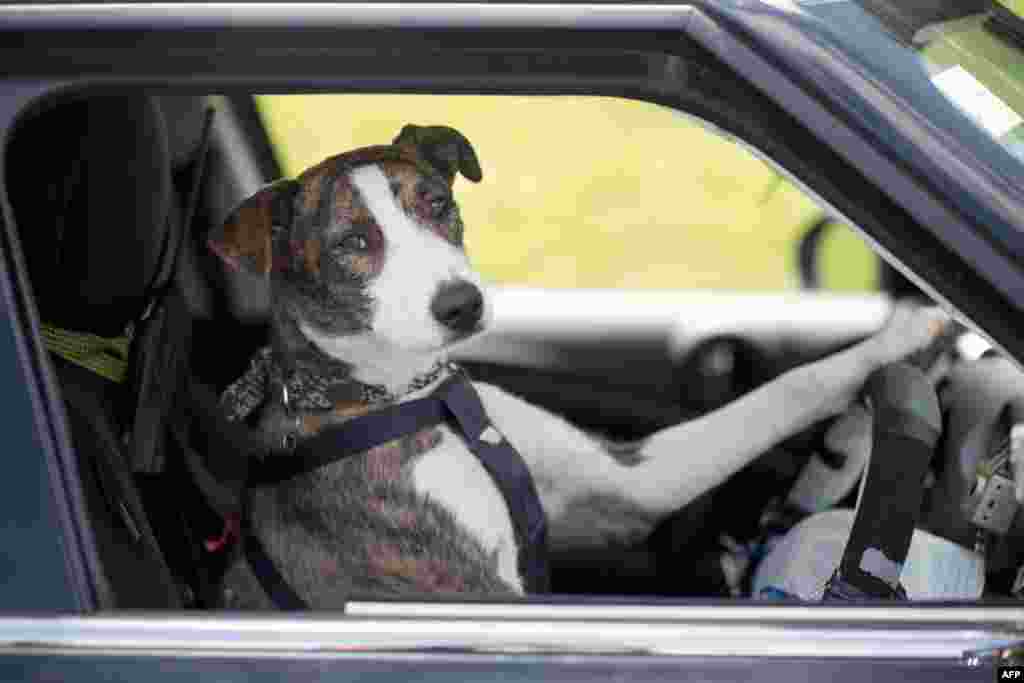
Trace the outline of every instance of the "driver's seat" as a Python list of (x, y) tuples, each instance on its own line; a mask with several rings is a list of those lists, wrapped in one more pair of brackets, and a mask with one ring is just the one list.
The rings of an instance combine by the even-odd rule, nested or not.
[(155, 99), (135, 95), (103, 95), (62, 102), (28, 119), (17, 129), (7, 150), (8, 190), (41, 324), (62, 394), (100, 568), (94, 590), (98, 605), (107, 608), (181, 608), (184, 587), (172, 574), (159, 547), (131, 471), (124, 438), (132, 421), (136, 391), (125, 330), (142, 318), (158, 278), (163, 255), (180, 225), (181, 215), (172, 183), (166, 124)]

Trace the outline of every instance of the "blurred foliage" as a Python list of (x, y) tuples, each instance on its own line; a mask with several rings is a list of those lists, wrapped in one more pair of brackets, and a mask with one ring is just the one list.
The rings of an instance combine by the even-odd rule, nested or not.
[[(259, 97), (257, 102), (286, 173), (291, 176), (333, 154), (365, 145), (388, 143), (405, 123), (450, 125), (462, 131), (475, 146), (484, 172), (481, 184), (456, 180), (456, 193), (467, 228), (466, 245), (474, 264), (489, 281), (548, 287), (771, 290), (796, 287), (796, 240), (820, 211), (813, 201), (745, 148), (670, 109), (645, 102), (599, 97), (433, 96), (429, 95), (287, 95)], [(826, 242), (821, 268), (831, 289), (864, 289), (872, 287), (872, 257), (859, 238), (844, 228)]]
[(1017, 15), (1024, 18), (1024, 0), (998, 0), (999, 3)]

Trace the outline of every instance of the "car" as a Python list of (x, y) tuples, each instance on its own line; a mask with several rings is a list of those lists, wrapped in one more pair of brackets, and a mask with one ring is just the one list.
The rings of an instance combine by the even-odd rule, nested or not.
[[(1011, 496), (1008, 529), (992, 537), (985, 598), (938, 602), (796, 603), (749, 594), (757, 554), (767, 553), (772, 508), (821, 449), (825, 424), (782, 444), (669, 518), (640, 546), (552, 556), (554, 593), (510, 601), (445, 597), (421, 602), (355, 597), (341, 613), (235, 613), (206, 609), (221, 557), (195, 541), (216, 537), (221, 519), (194, 486), (201, 440), (175, 426), (185, 376), (221, 390), (239, 376), (266, 338), (267, 289), (259, 281), (223, 271), (202, 247), (206, 232), (260, 185), (297, 169), (281, 165), (297, 129), (326, 146), (333, 131), (415, 118), (406, 100), (385, 113), (383, 95), (436, 97), (440, 113), (455, 111), (452, 97), (505, 97), (490, 109), (517, 124), (512, 133), (480, 114), (480, 129), (515, 141), (490, 170), (512, 192), (511, 165), (524, 158), (547, 172), (496, 205), (513, 227), (532, 225), (523, 203), (540, 206), (542, 186), (574, 188), (565, 214), (539, 213), (539, 221), (570, 237), (558, 282), (586, 281), (587, 288), (568, 288), (524, 266), (558, 250), (533, 228), (486, 244), (488, 220), (475, 221), (480, 257), (497, 274), (495, 327), (458, 357), (470, 373), (564, 416), (604, 440), (627, 441), (719, 407), (791, 368), (853, 344), (879, 328), (898, 296), (939, 301), (963, 327), (930, 369), (949, 373), (988, 360), (996, 370), (967, 376), (945, 405), (1008, 405), (1024, 397), (1024, 227), (1024, 100), (1019, 65), (1024, 54), (1024, 13), (1019, 2), (840, 0), (697, 1), (682, 3), (190, 3), (0, 4), (0, 96), (2, 233), (0, 354), (6, 411), (0, 501), (5, 541), (0, 588), (0, 676), (6, 679), (324, 678), (741, 679), (801, 677), (981, 680), (1020, 654), (1024, 619), (1017, 583), (1024, 549)], [(796, 264), (793, 288), (778, 292), (693, 290), (673, 273), (675, 238), (653, 237), (646, 252), (620, 248), (640, 273), (658, 257), (659, 289), (583, 277), (598, 240), (579, 229), (584, 219), (617, 209), (630, 222), (639, 193), (588, 209), (573, 178), (596, 178), (593, 163), (562, 157), (595, 107), (617, 125), (591, 137), (622, 186), (633, 173), (673, 178), (698, 166), (695, 146), (646, 143), (632, 116), (728, 144), (725, 178), (746, 162), (760, 185), (736, 184), (719, 213), (779, 175), (787, 203), (766, 225), (782, 234), (773, 247), (734, 216), (716, 213), (711, 232), (733, 225), (755, 255), (775, 249)], [(1000, 442), (1005, 425), (975, 417), (955, 426), (947, 411), (945, 459), (937, 457), (921, 524), (968, 553), (977, 535), (959, 505), (975, 494), (942, 484), (993, 444), (951, 447), (952, 433)], [(828, 278), (852, 256), (827, 252), (834, 226), (851, 231), (879, 257), (868, 291), (828, 291)], [(353, 105), (325, 121), (293, 110), (291, 139), (271, 109), (300, 93), (344, 93)], [(661, 207), (610, 239), (629, 240), (664, 216), (670, 229), (701, 211), (659, 183)], [(511, 96), (567, 112), (562, 119), (516, 114)]]

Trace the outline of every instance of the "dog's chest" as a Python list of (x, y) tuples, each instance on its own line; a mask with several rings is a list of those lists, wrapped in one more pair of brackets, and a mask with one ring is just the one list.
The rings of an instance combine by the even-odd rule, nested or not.
[(450, 512), (461, 527), (481, 545), (487, 553), (496, 556), (499, 576), (518, 591), (523, 593), (523, 583), (518, 571), (518, 551), (511, 517), (504, 499), (490, 475), (462, 439), (446, 426), (441, 428), (443, 437), (437, 445), (419, 456), (412, 465), (411, 482), (416, 492), (440, 505)]

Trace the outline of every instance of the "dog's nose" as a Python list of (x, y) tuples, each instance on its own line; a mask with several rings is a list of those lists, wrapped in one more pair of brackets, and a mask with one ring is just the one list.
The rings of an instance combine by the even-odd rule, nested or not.
[(468, 332), (473, 330), (481, 320), (484, 302), (482, 294), (477, 286), (465, 280), (458, 280), (441, 286), (431, 304), (431, 311), (435, 319), (447, 328), (459, 332)]

